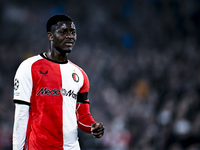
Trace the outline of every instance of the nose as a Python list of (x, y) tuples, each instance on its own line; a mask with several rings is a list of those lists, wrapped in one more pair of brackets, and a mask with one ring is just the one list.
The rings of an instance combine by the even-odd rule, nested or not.
[(72, 36), (71, 32), (66, 32), (66, 38), (72, 38)]
[(67, 33), (66, 36), (66, 38), (71, 38), (71, 35)]

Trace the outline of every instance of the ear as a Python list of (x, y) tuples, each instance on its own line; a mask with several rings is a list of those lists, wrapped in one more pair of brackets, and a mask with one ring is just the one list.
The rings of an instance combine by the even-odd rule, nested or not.
[(53, 41), (53, 33), (52, 32), (48, 32), (48, 39), (51, 41)]

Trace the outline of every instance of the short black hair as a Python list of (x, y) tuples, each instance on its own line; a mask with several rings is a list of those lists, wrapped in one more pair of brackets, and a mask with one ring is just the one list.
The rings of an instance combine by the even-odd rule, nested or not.
[(73, 22), (73, 21), (70, 16), (63, 14), (58, 14), (56, 15), (55, 15), (49, 18), (49, 19), (46, 24), (46, 29), (48, 33), (49, 31), (50, 33), (51, 29), (52, 26), (57, 24), (58, 22), (63, 21), (69, 21)]

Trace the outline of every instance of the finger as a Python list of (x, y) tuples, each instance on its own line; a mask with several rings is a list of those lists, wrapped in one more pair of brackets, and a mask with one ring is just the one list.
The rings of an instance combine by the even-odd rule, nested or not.
[(96, 138), (99, 138), (103, 136), (103, 134), (99, 134), (101, 135), (92, 135)]
[(95, 133), (92, 135), (96, 138), (101, 138), (104, 134), (103, 130), (102, 132), (96, 133)]
[(103, 133), (98, 135), (92, 135), (96, 138), (101, 138), (103, 135)]
[(102, 126), (103, 127), (99, 127), (97, 128), (92, 130), (93, 133), (97, 133), (101, 131), (104, 131), (104, 127)]
[(97, 136), (101, 134), (104, 134), (104, 131), (99, 131), (101, 132), (91, 133), (96, 136)]
[(98, 132), (105, 129), (104, 128), (104, 127), (102, 123), (96, 123), (91, 126), (93, 126), (91, 130), (93, 132)]
[(96, 122), (98, 123), (94, 123), (90, 126), (93, 128), (96, 128), (103, 125), (101, 124), (103, 123), (100, 123)]

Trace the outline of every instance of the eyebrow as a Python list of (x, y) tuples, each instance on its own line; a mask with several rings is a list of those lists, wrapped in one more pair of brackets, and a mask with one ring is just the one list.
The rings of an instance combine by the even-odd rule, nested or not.
[(65, 31), (69, 29), (71, 31), (76, 31), (76, 29), (72, 28), (71, 29), (67, 28), (61, 28), (57, 30), (64, 30)]
[[(65, 26), (61, 26), (60, 29), (65, 29), (65, 30), (69, 28), (69, 27)], [(76, 30), (76, 28), (72, 26), (70, 28), (72, 30)]]

